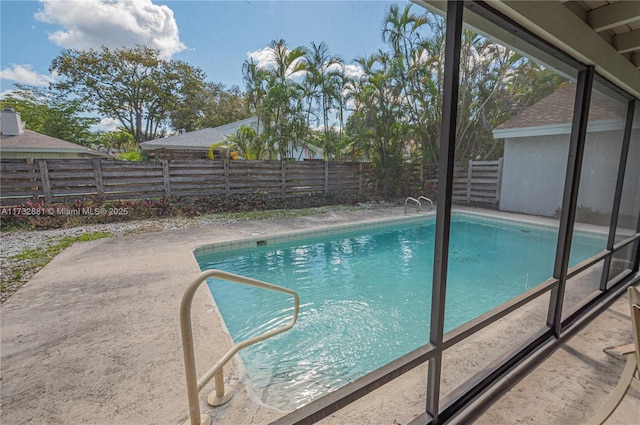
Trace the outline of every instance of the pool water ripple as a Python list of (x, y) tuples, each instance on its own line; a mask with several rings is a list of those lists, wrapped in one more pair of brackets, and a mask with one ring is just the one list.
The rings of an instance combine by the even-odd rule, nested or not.
[[(294, 329), (241, 351), (242, 360), (256, 391), (267, 404), (286, 410), (295, 409), (391, 361), (428, 342), (433, 259), (434, 222), (426, 220), (420, 224), (398, 225), (336, 235), (198, 256), (201, 269), (220, 269), (294, 289), (299, 293), (301, 302), (300, 315)], [(555, 230), (496, 223), (468, 217), (455, 217), (452, 222), (445, 321), (446, 330), (450, 330), (503, 303), (542, 282), (551, 275), (557, 234)], [(209, 284), (221, 314), (234, 341), (238, 342), (284, 325), (289, 322), (293, 309), (291, 297), (283, 294), (211, 279)], [(600, 251), (604, 245), (604, 237), (590, 235), (575, 235), (570, 263), (576, 263)]]

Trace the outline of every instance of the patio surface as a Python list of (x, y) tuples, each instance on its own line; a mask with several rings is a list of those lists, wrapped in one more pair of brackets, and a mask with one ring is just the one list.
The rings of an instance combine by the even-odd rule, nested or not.
[[(32, 423), (63, 424), (180, 424), (186, 420), (188, 411), (178, 316), (180, 300), (185, 286), (200, 272), (191, 250), (204, 244), (256, 237), (251, 233), (260, 232), (262, 237), (403, 216), (401, 207), (324, 214), (292, 219), (248, 222), (214, 227), (132, 235), (76, 244), (65, 250), (1, 306), (1, 423), (6, 425)], [(622, 371), (623, 362), (601, 352), (604, 347), (631, 342), (628, 303), (622, 297), (486, 411), (477, 424), (583, 424), (607, 398)], [(424, 410), (426, 372), (423, 365), (324, 420), (322, 424), (405, 424)], [(471, 338), (445, 357), (443, 393), (450, 391), (513, 344), (517, 345), (532, 329), (532, 322), (544, 317), (544, 299), (540, 305), (496, 323), (494, 327)], [(266, 424), (284, 414), (260, 403), (235, 358), (225, 369), (225, 379), (237, 387), (233, 400), (222, 408), (209, 409), (204, 401), (207, 390), (201, 392), (201, 410), (209, 413), (217, 424)], [(204, 285), (194, 299), (192, 315), (199, 377), (231, 347), (230, 339), (223, 329), (213, 299)], [(608, 424), (637, 425), (640, 412), (640, 393), (632, 388)]]

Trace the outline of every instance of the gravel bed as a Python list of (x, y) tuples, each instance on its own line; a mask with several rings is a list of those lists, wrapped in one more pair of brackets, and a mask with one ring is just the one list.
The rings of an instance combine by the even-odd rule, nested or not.
[(235, 219), (211, 217), (185, 218), (176, 217), (163, 219), (89, 225), (76, 227), (35, 231), (5, 231), (1, 233), (0, 242), (0, 274), (2, 283), (0, 293), (0, 302), (4, 302), (22, 286), (30, 280), (43, 266), (33, 265), (33, 261), (16, 259), (15, 256), (27, 250), (46, 247), (56, 243), (65, 237), (75, 237), (86, 233), (103, 232), (109, 233), (114, 237), (131, 234), (161, 231), (167, 231), (197, 227), (213, 226), (234, 223), (240, 221)]
[(33, 249), (58, 240), (66, 236), (74, 237), (84, 233), (103, 232), (110, 233), (114, 236), (121, 236), (131, 234), (158, 231), (166, 231), (221, 224), (232, 223), (238, 221), (233, 219), (213, 218), (167, 218), (163, 219), (88, 225), (69, 228), (54, 229), (35, 231), (15, 231), (3, 232), (0, 241), (0, 258), (5, 259), (21, 252), (25, 249)]

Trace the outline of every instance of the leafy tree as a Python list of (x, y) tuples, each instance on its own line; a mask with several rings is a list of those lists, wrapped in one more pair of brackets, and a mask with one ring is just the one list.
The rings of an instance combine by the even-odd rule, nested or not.
[(89, 145), (93, 137), (89, 127), (98, 123), (100, 119), (84, 116), (85, 110), (80, 102), (74, 99), (70, 100), (59, 92), (43, 88), (16, 84), (17, 89), (0, 102), (0, 107), (10, 106), (21, 115), (21, 119), (25, 124), (27, 129), (40, 133), (78, 144)]
[(502, 155), (502, 146), (499, 140), (493, 138), (492, 132), (496, 127), (524, 109), (556, 90), (560, 86), (566, 83), (566, 79), (517, 53), (476, 34), (469, 30), (464, 30), (461, 59), (461, 87), (458, 101), (459, 109), (456, 146), (458, 159), (464, 161), (468, 159), (493, 159)]
[(216, 127), (250, 117), (251, 113), (246, 109), (244, 97), (238, 86), (233, 86), (227, 90), (223, 84), (212, 83), (208, 83), (205, 92), (207, 96), (203, 110), (204, 115), (200, 124), (200, 128)]
[(229, 90), (222, 83), (205, 83), (200, 92), (192, 92), (187, 101), (177, 105), (169, 114), (172, 127), (176, 130), (184, 130), (188, 132), (204, 128), (212, 128), (247, 118), (251, 115), (245, 104), (245, 99), (239, 88), (233, 85)]
[[(438, 159), (441, 117), (444, 58), (445, 21), (429, 13), (414, 13), (410, 4), (403, 8), (391, 4), (383, 21), (382, 37), (389, 48), (369, 57), (357, 60), (365, 73), (361, 78), (347, 83), (353, 107), (347, 123), (347, 133), (353, 154), (359, 152), (374, 165), (373, 181), (384, 197), (393, 196), (395, 188), (403, 187), (402, 163), (411, 160), (420, 160), (430, 163), (437, 163)], [(501, 155), (501, 144), (492, 137), (492, 130), (525, 107), (531, 105), (557, 88), (564, 79), (510, 50), (466, 29), (462, 33), (461, 78), (456, 136), (456, 153), (458, 160), (495, 158)]]
[[(495, 158), (501, 156), (501, 144), (492, 137), (492, 130), (522, 109), (536, 102), (563, 84), (565, 79), (526, 58), (465, 28), (462, 35), (461, 75), (456, 136), (456, 153), (458, 160)], [(414, 14), (410, 4), (403, 9), (393, 4), (388, 11), (383, 24), (383, 40), (388, 43), (394, 62), (394, 71), (390, 75), (399, 88), (398, 102), (402, 105), (405, 118), (412, 123), (415, 140), (421, 147), (424, 161), (434, 164), (438, 159), (443, 81), (445, 24), (443, 19), (429, 13)]]
[(155, 138), (167, 122), (171, 111), (178, 110), (202, 94), (205, 76), (202, 70), (180, 61), (160, 59), (158, 50), (143, 46), (133, 48), (111, 50), (104, 46), (99, 50), (63, 50), (61, 54), (52, 61), (50, 71), (59, 73), (61, 80), (52, 86), (65, 93), (75, 96), (88, 109), (117, 120), (134, 138), (137, 144)]
[(115, 131), (99, 132), (95, 134), (95, 143), (113, 151), (118, 151), (122, 152), (135, 150), (137, 145), (132, 135), (125, 130), (121, 128)]
[[(465, 28), (462, 35), (461, 62), (461, 75), (456, 136), (456, 153), (458, 160), (495, 158), (501, 156), (501, 144), (492, 137), (492, 130), (525, 107), (529, 106), (559, 87), (566, 80), (528, 59)], [(410, 4), (403, 9), (393, 4), (389, 9), (384, 21), (383, 38), (388, 44), (395, 60), (396, 71), (393, 75), (401, 89), (399, 99), (403, 106), (406, 118), (413, 124), (416, 141), (421, 145), (424, 162), (435, 163), (438, 159), (443, 81), (445, 24), (443, 19), (429, 13), (414, 14)]]
[[(363, 73), (359, 78), (347, 78), (345, 63), (339, 57), (332, 55), (325, 43), (311, 43), (310, 48), (289, 49), (284, 40), (272, 41), (269, 50), (273, 66), (263, 69), (251, 60), (243, 65), (247, 104), (258, 116), (261, 141), (272, 159), (277, 145), (281, 159), (290, 156), (295, 147), (323, 146), (326, 159), (358, 158), (371, 161), (374, 166), (373, 183), (384, 197), (396, 196), (405, 178), (401, 167), (408, 161), (421, 161), (432, 164), (438, 161), (440, 136), (444, 61), (445, 23), (442, 18), (427, 12), (415, 12), (411, 5), (403, 7), (391, 4), (383, 20), (381, 35), (387, 47), (368, 57), (357, 59)], [(565, 83), (565, 79), (513, 51), (492, 42), (464, 28), (462, 36), (461, 76), (456, 135), (456, 153), (458, 161), (498, 158), (501, 154), (502, 144), (493, 138), (492, 130), (526, 107), (536, 102)]]

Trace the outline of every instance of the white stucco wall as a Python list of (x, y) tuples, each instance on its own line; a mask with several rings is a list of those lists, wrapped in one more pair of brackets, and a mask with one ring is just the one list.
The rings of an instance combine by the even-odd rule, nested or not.
[(594, 212), (610, 214), (613, 202), (622, 145), (623, 130), (604, 132), (592, 132), (587, 134), (578, 199), (578, 206), (588, 208)]
[[(503, 171), (500, 201), (501, 210), (548, 216), (553, 216), (561, 206), (567, 160), (569, 140), (569, 134), (522, 137), (505, 139)], [(588, 132), (582, 170), (582, 174), (577, 206), (589, 208), (594, 212), (606, 213), (610, 212), (613, 200), (622, 141), (622, 131)], [(621, 214), (636, 215), (640, 207), (640, 138), (639, 130), (633, 130), (621, 209)]]
[(640, 129), (633, 129), (632, 134), (625, 175), (625, 182), (623, 186), (623, 193), (620, 210), (620, 214), (632, 217), (637, 217), (640, 210)]
[(548, 216), (554, 216), (555, 210), (561, 206), (568, 151), (568, 139), (566, 135), (557, 135), (553, 136), (509, 138), (505, 140), (500, 203), (501, 210)]

